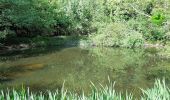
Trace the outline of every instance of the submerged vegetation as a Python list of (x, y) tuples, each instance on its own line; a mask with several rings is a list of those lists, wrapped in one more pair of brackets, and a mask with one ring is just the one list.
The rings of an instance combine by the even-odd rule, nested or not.
[(93, 43), (93, 45), (113, 46), (130, 47), (130, 48), (143, 46), (146, 41), (160, 41), (164, 46), (169, 39), (169, 35), (170, 27), (169, 29), (170, 9), (170, 2), (167, 0), (105, 0), (70, 0), (35, 0), (0, 0), (0, 32), (1, 44), (7, 41), (11, 43), (16, 40), (12, 40), (9, 38), (27, 37), (46, 36), (57, 36), (66, 35), (77, 36), (84, 35), (88, 37)]
[(169, 88), (165, 85), (165, 81), (156, 80), (156, 81), (153, 88), (147, 89), (145, 90), (141, 89), (142, 93), (140, 97), (137, 98), (132, 95), (134, 94), (127, 93), (124, 95), (121, 93), (117, 93), (114, 88), (114, 84), (110, 83), (110, 85), (103, 87), (105, 86), (101, 86), (98, 90), (92, 82), (92, 90), (91, 94), (87, 95), (83, 94), (85, 93), (80, 94), (76, 94), (76, 93), (69, 92), (63, 88), (62, 87), (61, 91), (57, 90), (58, 91), (54, 92), (47, 91), (47, 93), (32, 93), (28, 88), (27, 90), (23, 89), (21, 90), (23, 91), (9, 90), (5, 92), (6, 91), (1, 91), (0, 96), (0, 100), (37, 100), (138, 100), (136, 99), (145, 100), (169, 100), (170, 98), (170, 92)]

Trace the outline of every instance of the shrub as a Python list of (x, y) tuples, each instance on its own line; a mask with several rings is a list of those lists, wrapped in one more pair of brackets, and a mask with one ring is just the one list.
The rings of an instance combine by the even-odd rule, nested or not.
[[(4, 8), (3, 9), (2, 11), (4, 15), (4, 18), (7, 19), (8, 23), (12, 24), (12, 26), (10, 26), (10, 29), (15, 31), (17, 34), (18, 35), (22, 36), (27, 36), (39, 34), (47, 33), (52, 30), (51, 29), (50, 26), (54, 23), (51, 12), (50, 14), (49, 12), (50, 8), (48, 7), (47, 6), (47, 3), (45, 3), (37, 1), (27, 0), (23, 0), (22, 2), (17, 0), (7, 0), (2, 2), (2, 5), (8, 4), (8, 6)], [(39, 6), (37, 6), (37, 3), (39, 3)]]
[(122, 23), (123, 24), (117, 23), (113, 23), (115, 24), (109, 24), (104, 27), (100, 28), (97, 35), (92, 36), (92, 41), (93, 41), (95, 45), (112, 46), (119, 46), (131, 48), (135, 47), (139, 47), (143, 45), (144, 40), (141, 33), (138, 32), (127, 28), (127, 26)]
[(129, 30), (127, 34), (127, 31), (125, 34), (124, 32), (124, 37), (122, 41), (123, 41), (122, 46), (125, 47), (131, 48), (138, 47), (142, 47), (144, 43), (144, 39), (141, 33), (138, 32), (133, 30)]
[(0, 39), (1, 39), (5, 38), (8, 33), (7, 30), (3, 30), (5, 31), (0, 31)]

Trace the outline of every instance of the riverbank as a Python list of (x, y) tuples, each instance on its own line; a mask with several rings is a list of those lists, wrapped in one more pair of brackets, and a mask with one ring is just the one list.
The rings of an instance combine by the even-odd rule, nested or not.
[[(87, 46), (85, 47), (90, 46), (98, 46), (111, 47), (113, 46), (103, 45), (98, 45), (98, 43), (97, 43), (87, 36), (62, 36), (46, 37), (41, 36), (32, 38), (24, 37), (13, 37), (8, 39), (2, 40), (0, 42), (1, 42), (0, 46), (0, 50), (7, 49), (19, 49), (26, 48), (39, 47), (56, 46)], [(159, 42), (145, 42), (139, 47), (144, 48), (162, 48), (167, 47), (170, 43), (169, 43), (165, 45), (164, 45)], [(119, 46), (114, 46), (117, 47), (121, 47)], [(135, 46), (134, 48), (136, 48)]]
[(87, 41), (89, 41), (85, 38), (87, 37), (70, 36), (64, 36), (48, 37), (44, 37), (40, 36), (40, 37), (29, 38), (23, 37), (25, 38), (19, 38), (19, 37), (7, 39), (2, 41), (2, 44), (0, 46), (0, 50), (1, 52), (4, 51), (21, 50), (25, 50), (30, 48), (39, 47), (43, 47), (60, 46), (87, 46)]
[[(96, 47), (110, 47), (106, 45), (98, 45), (88, 37), (86, 36), (63, 36), (49, 37), (45, 37), (39, 36), (41, 37), (27, 38), (12, 38), (2, 41), (2, 44), (0, 46), (0, 50), (1, 54), (5, 52), (11, 51), (15, 51), (26, 50), (31, 48), (44, 47), (55, 47), (60, 46), (65, 47), (76, 46), (81, 48)], [(134, 47), (136, 48), (147, 49), (154, 49), (158, 51), (159, 51), (159, 55), (166, 58), (169, 58), (170, 56), (169, 52), (170, 52), (170, 45), (169, 41), (166, 45), (164, 45), (159, 42), (145, 42), (142, 46), (138, 47)], [(122, 47), (116, 46), (116, 48), (125, 48), (127, 47)], [(135, 48), (130, 48), (133, 49)]]
[(159, 52), (157, 53), (164, 58), (170, 58), (170, 53), (169, 55), (170, 49), (170, 42), (167, 42), (166, 45), (163, 45), (160, 41), (154, 42), (147, 41), (143, 43), (140, 47), (127, 47), (117, 46), (99, 45), (94, 41), (90, 38), (86, 36), (64, 36), (46, 37), (41, 36), (37, 37), (31, 38), (26, 37), (22, 38), (24, 37), (19, 38), (19, 37), (14, 38), (10, 38), (2, 41), (1, 39), (0, 52), (1, 54), (5, 52), (12, 51), (19, 51), (26, 50), (31, 48), (44, 47), (55, 47), (59, 46), (66, 47), (76, 46), (81, 48), (98, 47), (105, 47), (122, 48), (128, 48), (132, 49), (136, 48), (145, 49), (153, 49)]

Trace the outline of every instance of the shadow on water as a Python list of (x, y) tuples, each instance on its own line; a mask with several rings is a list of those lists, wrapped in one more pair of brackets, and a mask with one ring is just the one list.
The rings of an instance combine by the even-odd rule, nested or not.
[[(7, 45), (14, 45), (13, 49), (12, 50), (8, 50), (5, 46), (6, 49), (2, 49), (4, 48), (0, 46), (0, 61), (13, 60), (15, 60), (21, 58), (33, 57), (41, 55), (44, 55), (50, 53), (56, 52), (61, 50), (67, 48), (78, 46), (80, 45), (80, 38), (82, 37), (72, 37), (66, 36), (68, 37), (57, 37), (45, 38), (41, 38), (37, 40), (38, 42), (39, 43), (35, 43), (37, 46), (37, 47), (28, 48), (27, 50), (27, 48), (23, 49), (21, 48), (17, 48), (19, 47), (20, 43), (32, 44), (34, 44), (34, 42), (32, 43), (32, 41), (34, 41), (29, 38), (17, 38), (13, 37), (9, 39), (6, 39), (9, 41), (5, 41), (3, 42)], [(17, 43), (12, 43), (15, 41)], [(39, 44), (41, 46), (38, 46)], [(18, 46), (18, 47), (14, 47), (17, 46)]]
[[(49, 54), (54, 52), (58, 52), (63, 49), (66, 48), (68, 48), (68, 46), (59, 46), (55, 47), (50, 47), (50, 50), (49, 47), (44, 47), (32, 48), (24, 50), (17, 50), (7, 51), (3, 53), (0, 54), (0, 61), (2, 62), (9, 61), (13, 61), (25, 58), (34, 57), (38, 56), (43, 55)], [(12, 81), (13, 80), (17, 77), (18, 74), (29, 72), (31, 71), (43, 69), (45, 66), (45, 64), (41, 63), (30, 63), (30, 62), (27, 64), (17, 64), (13, 66), (8, 66), (10, 65), (3, 67), (2, 65), (0, 68), (0, 84)]]
[(0, 54), (1, 59), (0, 60), (2, 61), (11, 60), (15, 60), (21, 58), (33, 57), (50, 53), (62, 50), (64, 47), (57, 47), (48, 49), (50, 48), (48, 47), (42, 47), (44, 48), (40, 47), (38, 48), (32, 48), (25, 50), (19, 50), (9, 51), (2, 54)]

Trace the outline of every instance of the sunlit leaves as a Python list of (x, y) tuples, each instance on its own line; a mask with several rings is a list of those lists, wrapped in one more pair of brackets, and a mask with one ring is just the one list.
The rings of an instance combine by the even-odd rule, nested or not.
[(153, 24), (162, 25), (165, 20), (165, 15), (163, 13), (159, 12), (156, 13), (151, 16), (151, 21)]

